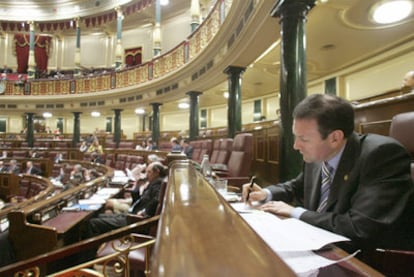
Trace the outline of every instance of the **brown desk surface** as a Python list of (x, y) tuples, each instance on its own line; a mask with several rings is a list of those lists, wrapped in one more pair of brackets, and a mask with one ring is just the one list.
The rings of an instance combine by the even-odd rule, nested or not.
[(90, 216), (95, 212), (93, 211), (65, 211), (50, 219), (43, 223), (43, 225), (51, 227), (55, 227), (58, 233), (59, 234), (63, 234), (65, 233), (78, 224)]

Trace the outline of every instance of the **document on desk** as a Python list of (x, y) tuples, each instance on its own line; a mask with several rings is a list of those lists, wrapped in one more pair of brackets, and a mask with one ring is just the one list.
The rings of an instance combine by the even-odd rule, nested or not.
[(251, 227), (268, 243), (270, 247), (276, 251), (300, 251), (317, 250), (329, 244), (341, 241), (349, 241), (348, 238), (333, 233), (311, 225), (297, 219), (290, 218), (288, 219), (281, 219), (271, 213), (263, 212), (252, 212), (250, 213), (242, 213), (240, 214)]
[(350, 239), (319, 228), (318, 228), (296, 219), (281, 219), (274, 215), (266, 212), (259, 211), (248, 206), (243, 206), (243, 203), (237, 203), (236, 205), (232, 205), (240, 214), (242, 217), (256, 232), (282, 259), (298, 276), (305, 277), (317, 276), (319, 269), (320, 268), (352, 258), (357, 252), (340, 260), (330, 260), (314, 253), (312, 250), (317, 250), (331, 243), (342, 241), (347, 241)]

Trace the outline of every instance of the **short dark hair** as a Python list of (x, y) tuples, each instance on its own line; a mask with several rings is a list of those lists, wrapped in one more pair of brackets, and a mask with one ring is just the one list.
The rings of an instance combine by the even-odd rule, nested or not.
[(318, 130), (322, 138), (325, 139), (333, 130), (340, 130), (343, 132), (345, 137), (349, 137), (354, 131), (354, 110), (351, 104), (347, 101), (339, 97), (333, 95), (319, 94), (315, 94), (307, 97), (300, 102), (295, 108), (293, 112), (293, 119), (316, 119), (318, 126)]

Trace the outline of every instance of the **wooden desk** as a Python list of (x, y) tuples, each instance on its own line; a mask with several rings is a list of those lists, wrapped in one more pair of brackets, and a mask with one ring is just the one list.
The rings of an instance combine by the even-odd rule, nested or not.
[(44, 222), (42, 225), (50, 227), (54, 227), (59, 235), (63, 235), (68, 232), (76, 226), (77, 226), (83, 221), (90, 217), (91, 217), (94, 212), (92, 211), (65, 211), (54, 217)]

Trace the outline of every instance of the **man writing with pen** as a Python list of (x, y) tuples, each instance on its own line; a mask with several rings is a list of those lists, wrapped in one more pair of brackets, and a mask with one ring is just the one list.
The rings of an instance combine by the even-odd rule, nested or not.
[[(389, 137), (370, 134), (360, 135), (354, 132), (354, 109), (348, 102), (336, 96), (320, 95), (311, 95), (298, 104), (293, 113), (293, 123), (292, 130), (295, 137), (294, 148), (302, 154), (304, 162), (302, 172), (293, 180), (263, 188), (255, 184), (244, 184), (243, 189), (243, 198), (246, 202), (257, 201), (261, 203), (260, 209), (278, 215), (297, 218), (310, 224), (347, 237), (351, 240), (351, 244), (343, 246), (345, 250), (352, 251), (356, 249), (368, 250), (378, 248), (406, 249), (414, 250), (414, 186), (410, 174), (410, 156), (401, 144)], [(300, 204), (296, 207), (292, 206), (292, 202)]]

